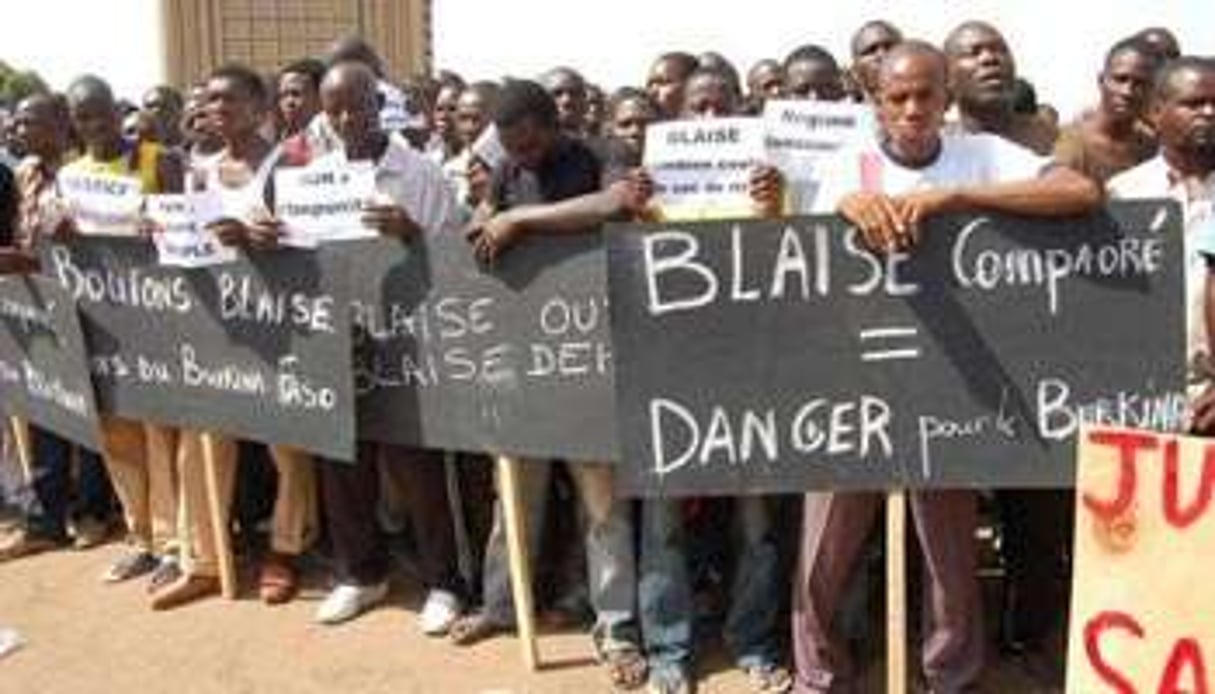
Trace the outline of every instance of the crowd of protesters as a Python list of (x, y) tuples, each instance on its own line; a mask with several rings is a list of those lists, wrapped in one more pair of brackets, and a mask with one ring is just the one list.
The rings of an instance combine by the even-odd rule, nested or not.
[[(799, 209), (787, 209), (786, 177), (775, 165), (757, 165), (749, 177), (755, 217), (838, 212), (854, 224), (873, 251), (914, 250), (920, 220), (946, 211), (984, 210), (1043, 217), (1086, 213), (1111, 198), (1172, 197), (1183, 205), (1192, 262), (1187, 267), (1187, 321), (1193, 431), (1215, 427), (1208, 334), (1206, 244), (1189, 242), (1215, 221), (1215, 60), (1185, 55), (1172, 34), (1161, 27), (1113, 38), (1103, 64), (1074, 67), (1095, 73), (1091, 107), (1066, 124), (1016, 71), (1013, 48), (992, 24), (966, 21), (937, 42), (906, 36), (889, 22), (872, 20), (855, 31), (845, 61), (814, 44), (754, 64), (744, 73), (719, 53), (664, 52), (635, 85), (603, 90), (566, 65), (530, 79), (465, 79), (452, 72), (394, 81), (371, 46), (353, 37), (336, 41), (324, 56), (295, 61), (270, 78), (238, 64), (219, 67), (185, 92), (155, 86), (136, 104), (119, 100), (101, 76), (81, 76), (59, 93), (37, 93), (12, 106), (3, 124), (4, 165), (0, 167), (0, 265), (5, 273), (37, 272), (37, 243), (70, 238), (77, 228), (56, 199), (58, 173), (75, 170), (134, 177), (147, 194), (215, 189), (226, 213), (211, 229), (228, 246), (274, 249), (284, 231), (274, 213), (273, 172), (280, 167), (372, 161), (378, 197), (365, 208), (365, 224), (406, 243), (437, 233), (466, 233), (472, 253), (491, 261), (526, 238), (585, 232), (608, 220), (651, 217), (654, 182), (642, 165), (647, 125), (661, 121), (759, 114), (768, 99), (852, 101), (874, 109), (876, 177), (842, 156), (831, 181)], [(522, 480), (543, 616), (568, 625), (589, 625), (596, 652), (615, 688), (692, 692), (706, 625), (718, 633), (755, 692), (852, 692), (881, 632), (874, 620), (881, 549), (872, 537), (881, 497), (872, 493), (818, 491), (800, 498), (767, 496), (691, 500), (619, 498), (607, 461), (527, 461)], [(464, 647), (514, 628), (504, 523), (489, 465), (472, 455), (362, 443), (355, 466), (326, 463), (303, 451), (215, 437), (223, 509), (243, 560), (258, 562), (258, 594), (269, 605), (293, 600), (305, 571), (331, 574), (333, 589), (315, 610), (318, 623), (343, 623), (385, 601), (399, 552), (406, 552), (426, 595), (417, 617), (422, 631)], [(1045, 686), (1060, 686), (1069, 576), (1071, 496), (1067, 491), (950, 490), (910, 493), (924, 592), (920, 675), (930, 692), (968, 692), (977, 688), (992, 647), (1022, 663)], [(203, 432), (105, 416), (102, 452), (86, 451), (37, 426), (29, 427), (30, 476), (8, 495), (20, 509), (21, 529), (0, 551), (0, 561), (68, 547), (87, 550), (120, 533), (127, 547), (101, 578), (111, 584), (145, 581), (152, 610), (174, 609), (219, 593), (218, 562), (202, 472)], [(980, 576), (998, 567), (1000, 590), (984, 592)], [(995, 614), (999, 629), (985, 629), (984, 616)]]

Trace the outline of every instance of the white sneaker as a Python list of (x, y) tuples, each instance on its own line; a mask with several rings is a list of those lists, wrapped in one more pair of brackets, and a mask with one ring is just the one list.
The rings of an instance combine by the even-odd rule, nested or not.
[(363, 586), (348, 584), (340, 584), (331, 591), (318, 607), (315, 616), (315, 621), (322, 624), (333, 625), (350, 620), (386, 598), (388, 591), (387, 581), (369, 586)]
[(438, 636), (445, 635), (462, 611), (462, 603), (456, 595), (446, 590), (434, 589), (429, 592), (424, 605), (418, 617), (419, 626), (424, 634), (430, 636)]

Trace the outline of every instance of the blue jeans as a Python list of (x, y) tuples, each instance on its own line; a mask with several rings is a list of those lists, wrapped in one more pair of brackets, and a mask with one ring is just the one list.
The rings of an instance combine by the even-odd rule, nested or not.
[(71, 515), (103, 520), (111, 514), (113, 492), (103, 462), (98, 454), (80, 448), (78, 487), (74, 499), (72, 492), (72, 458), (73, 444), (52, 432), (30, 425), (30, 433), (33, 479), (21, 502), (27, 530), (32, 533), (58, 541), (65, 541), (67, 537), (67, 523)]
[[(628, 502), (615, 498), (613, 490), (613, 470), (611, 465), (591, 462), (570, 463), (570, 475), (579, 493), (585, 524), (588, 590), (596, 618), (592, 636), (598, 655), (603, 656), (611, 653), (637, 650), (635, 609), (636, 577), (631, 509)], [(495, 509), (494, 524), (487, 546), (483, 574), (483, 616), (492, 623), (504, 626), (514, 625), (515, 619), (503, 517), (499, 503)], [(538, 547), (547, 501), (547, 492), (552, 462), (544, 460), (527, 460), (521, 464), (520, 479), (530, 547)]]
[[(651, 669), (657, 671), (678, 667), (686, 672), (691, 669), (694, 652), (695, 614), (688, 568), (686, 541), (680, 500), (649, 499), (642, 502), (639, 603), (643, 637)], [(779, 553), (772, 532), (772, 512), (768, 499), (761, 497), (743, 497), (735, 500), (733, 524), (739, 541), (729, 609), (724, 627), (725, 640), (735, 657), (738, 666), (744, 669), (776, 665), (778, 661), (777, 633), (780, 599), (783, 589), (779, 573)]]

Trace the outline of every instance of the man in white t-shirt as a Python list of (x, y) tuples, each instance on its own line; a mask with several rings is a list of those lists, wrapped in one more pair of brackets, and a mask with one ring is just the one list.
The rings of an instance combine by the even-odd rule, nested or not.
[(1215, 433), (1215, 420), (1206, 425), (1204, 415), (1215, 414), (1215, 393), (1210, 392), (1215, 371), (1208, 328), (1207, 290), (1209, 254), (1215, 250), (1207, 236), (1196, 231), (1215, 221), (1215, 60), (1209, 58), (1183, 57), (1167, 65), (1158, 76), (1150, 112), (1161, 150), (1157, 156), (1112, 178), (1107, 184), (1112, 198), (1172, 198), (1182, 206), (1185, 222), (1186, 245), (1187, 385), (1196, 417), (1194, 430), (1206, 434)]
[[(1085, 213), (1102, 202), (1098, 186), (1072, 170), (1053, 166), (1022, 148), (991, 135), (942, 135), (941, 128), (949, 101), (946, 58), (936, 47), (910, 40), (895, 47), (881, 63), (875, 106), (880, 127), (878, 151), (840, 153), (813, 204), (813, 211), (837, 211), (857, 226), (867, 246), (877, 252), (912, 249), (918, 237), (920, 221), (943, 212), (983, 209), (1038, 217)], [(967, 490), (927, 490), (910, 493), (911, 506), (924, 559), (928, 617), (922, 649), (923, 672), (932, 692), (960, 692), (970, 690), (979, 679), (983, 657), (982, 609), (975, 569), (976, 494)], [(879, 509), (881, 493), (817, 492), (806, 495), (801, 558), (794, 594), (793, 628), (797, 692), (850, 692), (857, 684), (843, 644), (839, 640), (834, 616), (856, 567), (861, 547)]]

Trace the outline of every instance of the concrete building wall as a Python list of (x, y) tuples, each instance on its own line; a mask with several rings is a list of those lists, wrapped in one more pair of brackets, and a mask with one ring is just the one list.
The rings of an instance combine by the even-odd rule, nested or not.
[(381, 55), (393, 79), (430, 71), (432, 55), (430, 0), (160, 0), (161, 50), (165, 76), (170, 83), (183, 87), (202, 77), (211, 69), (226, 62), (242, 62), (269, 74), (296, 58), (319, 55), (334, 38), (352, 33), (361, 35), (370, 41)]

